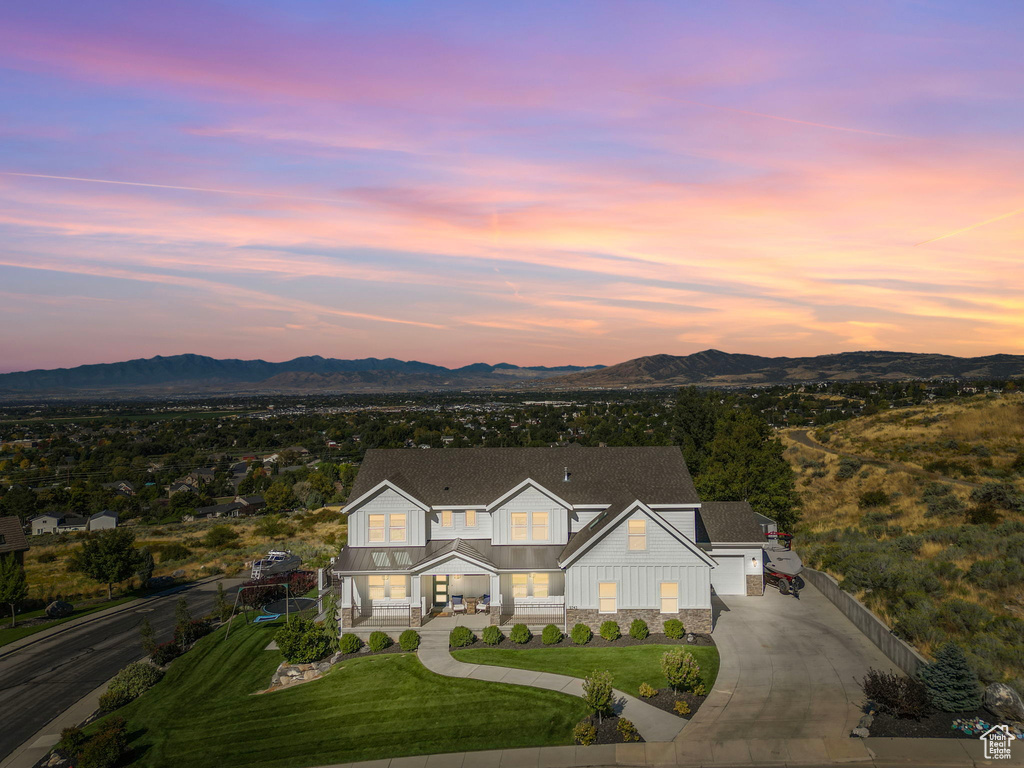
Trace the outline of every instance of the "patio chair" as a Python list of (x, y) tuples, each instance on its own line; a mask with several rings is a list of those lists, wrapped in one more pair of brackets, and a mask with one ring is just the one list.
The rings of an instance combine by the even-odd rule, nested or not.
[(466, 612), (466, 607), (463, 595), (451, 595), (451, 606), (453, 613)]
[(489, 613), (490, 605), (490, 594), (484, 594), (480, 599), (477, 606), (477, 613)]

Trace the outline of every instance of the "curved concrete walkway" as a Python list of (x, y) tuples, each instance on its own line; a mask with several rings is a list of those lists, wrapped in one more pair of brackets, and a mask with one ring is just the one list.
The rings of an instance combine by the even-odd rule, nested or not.
[[(418, 653), (421, 663), (431, 671), (444, 676), (467, 678), (547, 689), (581, 697), (583, 693), (582, 681), (578, 678), (543, 672), (496, 666), (471, 664), (458, 661), (450, 655), (447, 634), (423, 634)], [(646, 742), (668, 742), (673, 740), (686, 724), (685, 720), (617, 690), (616, 713), (632, 721)]]

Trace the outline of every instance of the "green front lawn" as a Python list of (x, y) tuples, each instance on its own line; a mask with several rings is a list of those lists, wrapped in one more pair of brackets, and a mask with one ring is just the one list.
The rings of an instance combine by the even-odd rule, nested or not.
[[(607, 670), (612, 673), (614, 687), (626, 693), (637, 696), (640, 683), (646, 682), (657, 689), (667, 687), (668, 683), (660, 668), (660, 659), (665, 651), (676, 646), (664, 645), (639, 645), (614, 648), (604, 648), (577, 646), (523, 650), (488, 648), (457, 650), (451, 654), (458, 660), (469, 663), (511, 667), (561, 674), (582, 678), (596, 670)], [(703, 680), (710, 692), (718, 673), (719, 659), (716, 647), (711, 646), (684, 646), (695, 658), (700, 667)]]
[(201, 641), (197, 647), (173, 663), (163, 681), (117, 713), (126, 717), (138, 766), (179, 766), (221, 768), (260, 766), (312, 766), (408, 755), (548, 745), (571, 744), (571, 727), (588, 713), (580, 698), (545, 690), (439, 676), (425, 669), (414, 654), (355, 657), (336, 666), (322, 679), (273, 693), (253, 696), (254, 692), (265, 688), (281, 659), (280, 652), (263, 650), (283, 622), (247, 626), (236, 621), (230, 637), (225, 643), (223, 629)]
[(9, 613), (5, 615), (0, 609), (0, 647), (17, 640), (66, 622), (78, 618), (137, 599), (141, 595), (135, 594), (129, 594), (113, 600), (76, 609), (71, 615), (67, 617), (29, 626), (21, 626), (20, 622), (24, 620), (38, 618), (45, 616), (45, 608), (23, 614), (19, 614), (17, 618), (19, 625), (11, 628)]

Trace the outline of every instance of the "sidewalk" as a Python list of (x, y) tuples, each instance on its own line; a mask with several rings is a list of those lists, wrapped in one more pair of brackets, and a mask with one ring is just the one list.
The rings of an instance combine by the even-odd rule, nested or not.
[(173, 587), (164, 591), (130, 601), (105, 609), (62, 623), (12, 642), (0, 648), (0, 659), (8, 656), (25, 647), (52, 637), (75, 628), (125, 612), (137, 609), (150, 601), (173, 594), (180, 591), (202, 585), (227, 577), (224, 573)]
[[(419, 659), (427, 669), (441, 675), (541, 688), (583, 697), (582, 681), (577, 678), (542, 672), (495, 666), (469, 664), (456, 660), (449, 654), (448, 635), (423, 635), (419, 649)], [(646, 741), (669, 742), (679, 734), (685, 724), (685, 720), (616, 690), (617, 698), (616, 713), (631, 720)]]

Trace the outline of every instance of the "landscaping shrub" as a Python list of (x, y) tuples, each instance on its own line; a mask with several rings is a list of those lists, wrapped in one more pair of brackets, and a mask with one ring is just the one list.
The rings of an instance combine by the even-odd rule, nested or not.
[(617, 622), (609, 620), (602, 623), (600, 629), (599, 633), (604, 640), (611, 641), (618, 640), (621, 636), (621, 631)]
[(344, 654), (348, 654), (357, 653), (363, 646), (363, 641), (356, 635), (352, 633), (346, 633), (340, 636), (338, 643), (339, 651)]
[(665, 635), (670, 639), (682, 639), (685, 634), (685, 627), (682, 621), (675, 619), (670, 619), (665, 621), (663, 630)]
[(651, 698), (657, 694), (657, 690), (652, 686), (646, 682), (642, 682), (638, 689), (639, 696), (643, 698)]
[(212, 631), (212, 625), (207, 619), (194, 619), (175, 627), (174, 636), (175, 641), (181, 648), (186, 648), (192, 645), (199, 639)]
[(524, 644), (529, 642), (532, 636), (532, 635), (526, 624), (515, 624), (509, 634), (509, 638), (513, 643), (520, 644)]
[(451, 630), (449, 642), (451, 647), (456, 648), (464, 647), (473, 643), (476, 639), (473, 633), (468, 627), (462, 626), (458, 626)]
[(555, 624), (550, 624), (545, 626), (542, 632), (542, 643), (545, 645), (552, 645), (559, 644), (565, 636)]
[(600, 671), (596, 670), (584, 678), (583, 685), (583, 699), (593, 711), (600, 718), (607, 714), (611, 714), (613, 710), (614, 694), (612, 686), (612, 676), (610, 671)]
[(160, 666), (165, 666), (182, 654), (182, 650), (174, 641), (157, 645), (151, 653), (151, 658), (153, 662)]
[(333, 645), (333, 639), (327, 626), (317, 623), (310, 619), (297, 617), (276, 632), (274, 638), (285, 661), (291, 664), (300, 663), (309, 663), (321, 660), (331, 652)]
[(146, 662), (135, 662), (120, 670), (112, 680), (107, 690), (100, 697), (99, 703), (101, 709), (108, 712), (120, 708), (136, 698), (158, 682), (164, 674), (161, 670)]
[(485, 644), (494, 646), (499, 644), (505, 636), (497, 625), (489, 625), (483, 630), (481, 638)]
[(399, 641), (399, 646), (404, 651), (411, 652), (417, 650), (421, 640), (419, 633), (412, 629), (407, 629), (400, 634)]
[(648, 625), (644, 620), (637, 618), (632, 621), (629, 630), (630, 637), (637, 640), (643, 640), (647, 638), (650, 633)]
[(691, 709), (688, 703), (684, 700), (677, 700), (674, 704), (674, 709), (675, 713), (681, 716), (686, 716), (691, 714)]
[(103, 725), (99, 731), (85, 743), (81, 750), (77, 764), (77, 768), (112, 768), (121, 762), (127, 751), (127, 731), (124, 719), (119, 717), (112, 719)]
[(921, 668), (918, 673), (929, 700), (936, 709), (947, 712), (970, 711), (979, 708), (982, 698), (982, 693), (976, 673), (971, 669), (961, 648), (954, 643), (950, 642), (942, 646), (936, 655), (935, 662)]
[(592, 630), (586, 624), (578, 623), (572, 628), (570, 635), (573, 642), (577, 645), (585, 645), (590, 642), (593, 636)]
[(619, 717), (616, 727), (624, 742), (636, 742), (640, 740), (640, 734), (636, 727), (629, 719)]
[(587, 746), (593, 744), (597, 736), (597, 728), (591, 723), (589, 719), (585, 719), (576, 724), (573, 729), (572, 734), (573, 739), (578, 745)]
[(191, 556), (192, 552), (188, 547), (178, 541), (165, 544), (159, 545), (150, 548), (159, 556), (159, 561), (161, 564), (172, 561), (183, 560)]
[(372, 652), (380, 652), (393, 645), (393, 641), (391, 637), (384, 632), (380, 631), (374, 631), (369, 636), (367, 645)]
[(693, 692), (696, 687), (701, 684), (700, 668), (692, 654), (682, 648), (672, 648), (664, 653), (661, 660), (661, 669), (672, 688), (677, 691), (688, 691)]
[(877, 705), (880, 710), (895, 717), (919, 719), (927, 711), (928, 699), (925, 687), (916, 679), (870, 668), (860, 684), (868, 700)]
[(65, 728), (61, 731), (61, 737), (59, 741), (56, 745), (56, 749), (68, 757), (73, 757), (78, 754), (81, 748), (88, 739), (81, 728), (73, 726)]

